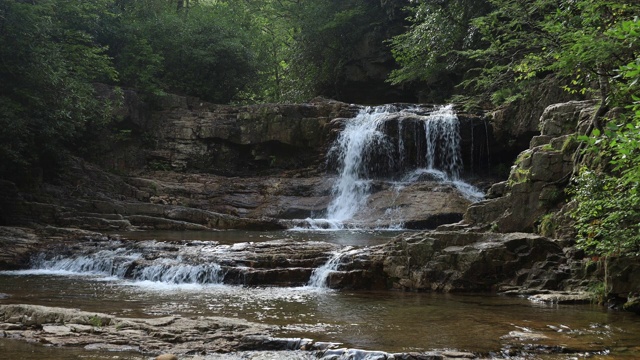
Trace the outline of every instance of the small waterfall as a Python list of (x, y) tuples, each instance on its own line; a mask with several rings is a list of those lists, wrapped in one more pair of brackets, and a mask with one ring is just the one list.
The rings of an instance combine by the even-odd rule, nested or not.
[(222, 269), (219, 264), (209, 264), (193, 265), (181, 264), (174, 261), (166, 259), (162, 260), (160, 264), (156, 264), (137, 269), (133, 273), (132, 278), (139, 281), (146, 281), (159, 282), (173, 284), (221, 284), (224, 276)]
[(353, 253), (355, 250), (351, 247), (347, 247), (335, 253), (329, 258), (325, 264), (317, 268), (313, 271), (308, 284), (309, 287), (324, 289), (329, 288), (328, 283), (328, 279), (331, 273), (338, 271), (338, 268), (341, 263), (343, 258), (347, 255)]
[(439, 108), (429, 115), (424, 121), (426, 144), (426, 152), (425, 157), (427, 170), (440, 170), (446, 174), (449, 179), (458, 180), (462, 166), (459, 127), (459, 121), (451, 105)]
[(142, 253), (138, 249), (118, 248), (118, 244), (110, 244), (110, 248), (68, 257), (57, 255), (47, 259), (43, 253), (32, 260), (32, 270), (58, 272), (67, 272), (79, 274), (96, 275), (139, 281), (147, 281), (171, 284), (222, 284), (224, 273), (220, 265), (214, 263), (208, 264), (191, 264), (178, 257), (174, 259), (164, 258), (158, 258), (151, 260), (146, 260)]
[(46, 270), (56, 272), (69, 272), (73, 273), (112, 276), (120, 278), (124, 278), (126, 274), (135, 261), (142, 258), (142, 254), (129, 251), (125, 249), (107, 250), (100, 250), (94, 253), (68, 257), (60, 255), (48, 259), (42, 254), (32, 259), (32, 269), (37, 270)]

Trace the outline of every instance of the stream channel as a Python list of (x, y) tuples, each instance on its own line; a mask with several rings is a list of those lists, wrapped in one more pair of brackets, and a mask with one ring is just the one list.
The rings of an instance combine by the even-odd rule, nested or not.
[[(102, 312), (124, 317), (159, 317), (174, 314), (186, 316), (218, 316), (233, 317), (278, 326), (282, 337), (307, 337), (316, 340), (342, 343), (344, 347), (391, 352), (405, 352), (449, 349), (472, 352), (495, 358), (573, 359), (577, 358), (610, 359), (640, 359), (640, 319), (634, 314), (611, 310), (595, 305), (564, 305), (535, 303), (523, 298), (484, 294), (436, 294), (426, 293), (337, 291), (315, 286), (285, 287), (249, 287), (236, 285), (175, 283), (158, 281), (136, 281), (92, 273), (36, 269), (0, 273), (0, 291), (9, 295), (0, 304), (34, 304)], [(387, 231), (316, 231), (254, 232), (233, 231), (221, 232), (137, 232), (120, 234), (124, 238), (134, 241), (152, 240), (177, 242), (197, 240), (222, 245), (289, 239), (300, 241), (323, 241), (346, 246), (372, 246), (387, 241), (399, 232)], [(117, 353), (85, 349), (53, 348), (0, 338), (0, 358), (8, 359), (150, 359), (137, 353)], [(527, 346), (550, 348), (558, 347), (570, 350), (570, 356), (561, 353), (543, 354), (538, 351), (527, 353)], [(213, 359), (231, 359), (252, 358), (245, 354), (231, 355), (211, 355)], [(523, 334), (535, 334), (539, 339), (518, 339)], [(519, 343), (516, 354), (508, 349)]]

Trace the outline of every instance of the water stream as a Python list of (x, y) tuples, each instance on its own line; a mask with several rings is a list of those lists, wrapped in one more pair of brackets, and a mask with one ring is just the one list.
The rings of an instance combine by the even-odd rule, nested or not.
[[(454, 187), (472, 201), (480, 200), (484, 194), (461, 178), (462, 163), (460, 152), (459, 123), (451, 107), (428, 109), (387, 107), (367, 108), (348, 123), (328, 155), (336, 161), (338, 174), (333, 190), (333, 199), (323, 218), (311, 219), (305, 231), (257, 232), (236, 231), (218, 232), (171, 232), (167, 231), (122, 233), (134, 246), (115, 241), (99, 244), (89, 253), (66, 253), (35, 257), (29, 270), (0, 272), (0, 292), (9, 296), (0, 300), (0, 304), (31, 304), (75, 308), (127, 317), (157, 317), (169, 315), (235, 317), (277, 326), (282, 337), (307, 337), (319, 341), (339, 342), (345, 347), (392, 352), (405, 352), (447, 349), (476, 352), (492, 358), (564, 360), (582, 358), (615, 360), (640, 358), (640, 320), (635, 314), (613, 311), (594, 305), (563, 305), (534, 303), (524, 298), (490, 295), (331, 291), (328, 283), (343, 261), (360, 247), (382, 244), (397, 235), (397, 231), (349, 230), (349, 220), (367, 204), (374, 180), (387, 182), (398, 193), (406, 186), (426, 179)], [(326, 242), (335, 245), (332, 255), (312, 272), (306, 285), (278, 287), (223, 285), (224, 263), (199, 260), (203, 253), (241, 252), (248, 244), (279, 240), (303, 243)], [(16, 359), (144, 359), (148, 357), (132, 353), (113, 354), (105, 351), (76, 349), (53, 349), (0, 338), (0, 357)], [(538, 334), (542, 338), (528, 349), (526, 343), (515, 352), (512, 347), (520, 334)], [(569, 349), (571, 354), (534, 352), (539, 343), (545, 346)], [(150, 249), (172, 248), (163, 256), (150, 256)], [(248, 357), (231, 354), (210, 358), (239, 359)], [(407, 120), (398, 120), (398, 112), (408, 115)], [(330, 232), (309, 230), (314, 228), (335, 230)]]
[[(344, 241), (353, 244), (336, 251), (323, 266), (319, 266), (306, 286), (290, 287), (254, 287), (221, 285), (216, 279), (216, 264), (206, 263), (199, 267), (190, 267), (174, 263), (170, 258), (149, 263), (148, 270), (126, 279), (120, 276), (125, 263), (141, 257), (133, 250), (96, 249), (97, 258), (62, 256), (55, 261), (35, 260), (32, 271), (0, 272), (0, 292), (10, 294), (0, 304), (21, 303), (77, 308), (86, 311), (104, 312), (123, 317), (155, 317), (177, 314), (185, 316), (222, 316), (235, 317), (278, 326), (283, 337), (306, 337), (321, 341), (340, 342), (346, 347), (393, 352), (424, 351), (439, 349), (454, 349), (490, 354), (497, 358), (507, 358), (516, 334), (533, 333), (545, 337), (541, 342), (547, 346), (562, 346), (599, 359), (632, 359), (640, 357), (640, 320), (635, 314), (613, 311), (594, 305), (564, 305), (535, 303), (523, 298), (505, 297), (493, 295), (455, 295), (385, 292), (365, 292), (333, 291), (325, 288), (332, 271), (339, 271), (341, 261), (359, 246), (370, 243), (362, 232), (360, 239)], [(14, 358), (29, 358), (35, 353), (39, 359), (114, 358), (112, 353), (77, 349), (42, 352), (30, 345), (0, 339), (0, 350)], [(349, 238), (351, 232), (334, 232), (330, 238), (324, 233), (285, 232), (263, 233), (261, 239), (268, 241), (284, 236), (293, 237), (303, 242), (318, 237), (340, 244), (339, 234)], [(226, 249), (243, 247), (248, 238), (247, 232), (228, 232)], [(183, 241), (164, 234), (172, 247), (178, 246), (177, 257), (194, 249), (194, 240)], [(574, 359), (576, 355), (551, 354), (542, 356), (538, 353), (528, 355), (524, 353), (512, 358)], [(149, 244), (149, 239), (138, 233), (141, 242)], [(144, 357), (132, 354), (122, 358), (139, 359)], [(370, 233), (375, 236), (382, 240), (385, 234)], [(211, 248), (221, 245), (212, 241)]]

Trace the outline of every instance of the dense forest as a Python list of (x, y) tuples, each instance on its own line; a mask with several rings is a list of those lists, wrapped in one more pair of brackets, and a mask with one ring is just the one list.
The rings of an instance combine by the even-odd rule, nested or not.
[[(559, 87), (576, 99), (598, 98), (601, 106), (585, 135), (579, 138), (581, 166), (574, 171), (570, 195), (577, 200), (574, 215), (582, 247), (595, 255), (637, 251), (640, 240), (640, 60), (640, 2), (608, 0), (416, 0), (408, 1), (356, 0), (0, 0), (0, 177), (27, 184), (51, 176), (66, 153), (81, 155), (93, 152), (94, 139), (108, 131), (115, 137), (123, 135), (113, 123), (112, 109), (119, 104), (96, 96), (96, 83), (152, 94), (173, 93), (194, 96), (213, 103), (238, 104), (306, 101), (318, 95), (345, 101), (363, 100), (355, 94), (364, 88), (387, 89), (390, 101), (414, 99), (427, 102), (454, 102), (469, 110), (485, 110), (535, 99), (539, 88)], [(359, 87), (352, 85), (364, 78), (369, 79)], [(366, 68), (372, 69), (369, 74), (357, 75)]]

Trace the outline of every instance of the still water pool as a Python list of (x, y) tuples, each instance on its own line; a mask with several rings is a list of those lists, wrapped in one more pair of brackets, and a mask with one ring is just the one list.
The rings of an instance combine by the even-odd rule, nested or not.
[[(244, 319), (278, 326), (282, 337), (307, 337), (320, 341), (340, 342), (347, 347), (394, 352), (402, 352), (453, 349), (482, 353), (487, 356), (504, 357), (503, 351), (513, 343), (518, 334), (535, 334), (543, 339), (533, 342), (549, 347), (557, 346), (575, 350), (570, 357), (562, 354), (529, 356), (533, 358), (564, 359), (590, 354), (597, 359), (640, 359), (640, 317), (629, 313), (611, 311), (595, 305), (553, 305), (534, 303), (524, 298), (471, 294), (427, 294), (423, 293), (335, 291), (308, 287), (283, 288), (218, 285), (172, 284), (153, 282), (136, 282), (101, 276), (60, 272), (0, 272), (0, 293), (10, 294), (8, 298), (0, 300), (0, 304), (16, 304), (21, 303), (76, 308), (86, 311), (102, 312), (124, 317), (158, 317), (170, 314), (238, 317)], [(271, 240), (285, 236), (296, 237), (301, 241), (320, 240), (358, 246), (374, 245), (388, 239), (391, 234), (369, 233), (320, 234), (298, 233), (209, 233), (205, 235), (229, 237), (212, 239), (185, 233), (170, 234), (136, 233), (137, 240), (205, 240), (223, 242)], [(104, 353), (74, 349), (55, 349), (0, 339), (0, 358), (15, 359), (145, 359), (138, 354)]]

